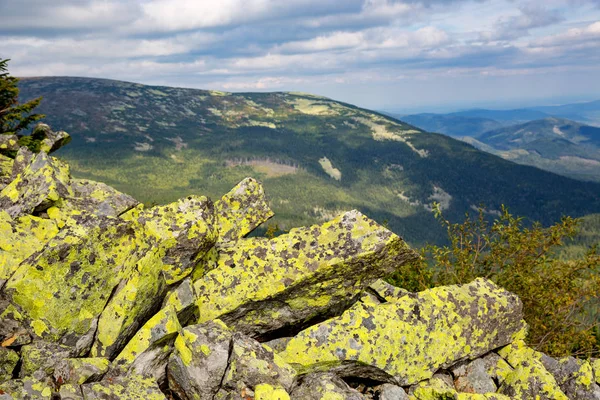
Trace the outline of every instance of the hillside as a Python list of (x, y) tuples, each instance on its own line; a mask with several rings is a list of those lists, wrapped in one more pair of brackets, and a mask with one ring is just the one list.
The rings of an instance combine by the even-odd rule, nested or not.
[(426, 114), (416, 114), (404, 116), (400, 119), (426, 131), (440, 133), (450, 136), (456, 137), (471, 136), (476, 136), (485, 132), (505, 126), (505, 124), (495, 120), (486, 118), (439, 114), (424, 113)]
[(547, 119), (533, 121), (523, 124), (501, 128), (483, 133), (477, 137), (478, 141), (492, 148), (479, 147), (483, 150), (492, 152), (504, 158), (523, 164), (536, 166), (557, 173), (579, 179), (600, 181), (600, 128), (584, 125), (573, 121), (556, 118), (545, 118)]
[(73, 143), (57, 154), (69, 161), (74, 176), (102, 181), (147, 203), (166, 203), (193, 192), (217, 198), (243, 178), (253, 176), (261, 180), (269, 194), (270, 204), (277, 216), (272, 222), (284, 229), (324, 221), (341, 211), (356, 208), (388, 226), (414, 244), (441, 240), (445, 235), (428, 210), (433, 200), (441, 203), (448, 217), (458, 220), (478, 204), (485, 204), (491, 213), (506, 203), (512, 212), (548, 224), (566, 214), (578, 216), (600, 211), (600, 185), (580, 182), (509, 162), (442, 135), (425, 132), (383, 115), (325, 98), (299, 93), (228, 93), (200, 90), (150, 86), (99, 79), (55, 77), (21, 80), (21, 99), (44, 96), (40, 111), (48, 114), (46, 122), (56, 129), (64, 129), (72, 135)]

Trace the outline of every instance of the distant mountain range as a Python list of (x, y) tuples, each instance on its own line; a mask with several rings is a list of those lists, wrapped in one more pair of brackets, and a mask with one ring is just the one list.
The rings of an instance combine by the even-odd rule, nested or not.
[(47, 114), (46, 122), (56, 129), (65, 129), (74, 140), (57, 154), (69, 160), (74, 176), (103, 181), (145, 202), (164, 203), (194, 193), (217, 198), (246, 176), (254, 176), (262, 181), (276, 217), (271, 223), (283, 229), (323, 221), (342, 211), (355, 208), (388, 225), (411, 243), (441, 242), (447, 233), (432, 217), (431, 203), (439, 202), (447, 217), (456, 221), (463, 220), (465, 213), (483, 204), (490, 216), (496, 215), (503, 203), (514, 213), (547, 224), (557, 221), (564, 215), (580, 216), (600, 211), (600, 184), (582, 182), (507, 161), (446, 136), (427, 132), (381, 114), (322, 97), (301, 93), (227, 93), (214, 91), (150, 86), (101, 79), (50, 77), (23, 79), (20, 83), (22, 101), (43, 95), (40, 111)]
[(556, 173), (582, 180), (600, 181), (600, 128), (586, 123), (600, 123), (600, 101), (571, 104), (562, 106), (538, 107), (527, 109), (503, 110), (492, 110), (478, 109), (445, 114), (419, 114), (400, 116), (395, 116), (419, 128), (448, 135), (462, 140), (482, 150), (521, 164), (530, 165)]

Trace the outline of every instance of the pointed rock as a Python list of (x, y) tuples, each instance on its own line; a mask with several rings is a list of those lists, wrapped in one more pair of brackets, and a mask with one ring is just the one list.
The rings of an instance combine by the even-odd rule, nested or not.
[(23, 137), (29, 139), (27, 145), (32, 151), (37, 152), (41, 151), (49, 154), (68, 144), (72, 140), (69, 134), (63, 131), (53, 132), (49, 126), (43, 123), (39, 123), (35, 127), (29, 137)]
[(253, 178), (246, 178), (235, 186), (232, 190), (223, 196), (220, 200), (215, 203), (215, 208), (219, 233), (219, 242), (222, 243), (236, 241), (246, 236), (261, 224), (265, 222), (273, 216), (273, 212), (269, 207), (267, 203), (262, 185)]
[(201, 322), (218, 318), (236, 330), (253, 337), (263, 337), (274, 331), (285, 328), (296, 328), (318, 317), (339, 314), (357, 299), (359, 293), (377, 279), (394, 271), (397, 267), (418, 257), (398, 236), (356, 211), (350, 211), (325, 224), (293, 229), (290, 233), (273, 239), (259, 238), (244, 239), (236, 242), (235, 246), (222, 248), (219, 254), (218, 266), (193, 284)]
[(160, 383), (166, 380), (166, 368), (168, 359), (173, 350), (174, 342), (176, 338), (180, 333), (182, 329), (177, 318), (175, 310), (170, 306), (161, 310), (144, 325), (128, 343), (127, 345), (114, 361), (114, 365), (128, 374), (132, 372), (142, 376), (150, 376)]
[(288, 343), (286, 349), (279, 355), (302, 373), (323, 369), (335, 371), (342, 375), (370, 378), (403, 386), (413, 384), (432, 377), (438, 369), (447, 367), (461, 360), (473, 359), (510, 342), (521, 335), (525, 324), (522, 318), (522, 305), (517, 296), (484, 279), (478, 279), (467, 285), (440, 287), (405, 296), (396, 301), (374, 306), (358, 303), (339, 317), (328, 320), (302, 331)]

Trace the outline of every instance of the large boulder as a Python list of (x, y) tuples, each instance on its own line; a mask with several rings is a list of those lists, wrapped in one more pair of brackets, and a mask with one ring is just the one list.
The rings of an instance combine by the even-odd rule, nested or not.
[(175, 350), (169, 361), (168, 368), (169, 386), (181, 399), (226, 398), (238, 398), (243, 393), (253, 393), (259, 384), (268, 384), (275, 388), (291, 389), (297, 373), (269, 348), (244, 335), (232, 331), (219, 320), (186, 327), (175, 342)]
[(522, 400), (537, 398), (553, 400), (564, 400), (569, 399), (562, 391), (554, 376), (546, 369), (541, 361), (543, 354), (528, 347), (523, 340), (517, 340), (498, 351), (499, 355), (505, 359), (514, 369), (513, 371), (506, 376), (498, 392), (506, 395), (513, 399)]
[(19, 216), (44, 211), (56, 204), (63, 198), (72, 194), (69, 184), (70, 180), (70, 172), (68, 166), (56, 159), (42, 152), (35, 155), (31, 161), (19, 175), (10, 183), (0, 191), (0, 209), (4, 210), (13, 218)]
[(374, 306), (362, 303), (358, 303), (339, 317), (328, 320), (308, 328), (289, 341), (284, 351), (280, 354), (282, 358), (303, 373), (326, 368), (341, 375), (367, 377), (401, 385), (410, 385), (431, 377), (439, 368), (446, 368), (461, 360), (474, 359), (496, 348), (506, 345), (522, 335), (525, 324), (522, 318), (522, 304), (517, 296), (484, 279), (478, 279), (467, 285), (440, 287), (402, 297), (395, 301)]
[(322, 225), (292, 229), (290, 233), (273, 239), (255, 238), (239, 240), (233, 246), (220, 248), (217, 267), (193, 283), (200, 323), (218, 318), (236, 330), (254, 337), (263, 338), (278, 330), (300, 328), (313, 319), (339, 314), (356, 300), (359, 293), (377, 279), (392, 273), (398, 266), (416, 259), (419, 255), (409, 248), (402, 239), (357, 211), (350, 211)]

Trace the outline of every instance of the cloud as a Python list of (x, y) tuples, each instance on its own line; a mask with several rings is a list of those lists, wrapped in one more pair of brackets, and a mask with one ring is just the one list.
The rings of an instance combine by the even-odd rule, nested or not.
[[(224, 0), (214, 2), (191, 0), (34, 0), (0, 1), (0, 57), (13, 59), (10, 70), (19, 75), (72, 75), (95, 76), (151, 83), (234, 90), (279, 90), (330, 87), (342, 93), (355, 93), (349, 88), (357, 84), (381, 86), (382, 96), (391, 99), (395, 95), (386, 93), (387, 85), (405, 84), (412, 79), (421, 82), (471, 76), (480, 79), (512, 79), (539, 71), (550, 75), (554, 70), (566, 76), (570, 71), (600, 71), (600, 0), (548, 0), (542, 3), (532, 0)], [(429, 94), (420, 91), (413, 96), (436, 96), (433, 88)]]

